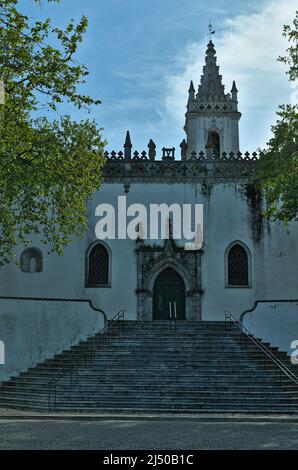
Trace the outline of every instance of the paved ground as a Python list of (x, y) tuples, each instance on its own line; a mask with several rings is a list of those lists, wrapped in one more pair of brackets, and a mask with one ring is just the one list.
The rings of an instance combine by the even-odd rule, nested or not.
[(298, 422), (205, 422), (201, 420), (189, 419), (180, 420), (174, 419), (153, 420), (143, 419), (132, 420), (128, 419), (74, 420), (47, 420), (43, 421), (39, 420), (1, 419), (0, 424), (0, 449), (79, 449), (83, 450), (96, 449), (110, 450), (131, 449), (181, 450), (186, 449), (263, 449), (267, 450), (278, 449), (298, 449)]

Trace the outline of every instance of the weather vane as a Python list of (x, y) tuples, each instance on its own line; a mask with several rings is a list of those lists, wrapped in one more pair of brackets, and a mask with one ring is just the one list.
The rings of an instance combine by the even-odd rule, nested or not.
[(215, 35), (215, 29), (214, 31), (213, 26), (211, 22), (211, 19), (209, 19), (209, 26), (208, 24), (209, 32), (208, 34), (210, 38), (210, 42), (211, 41), (211, 37), (214, 33)]

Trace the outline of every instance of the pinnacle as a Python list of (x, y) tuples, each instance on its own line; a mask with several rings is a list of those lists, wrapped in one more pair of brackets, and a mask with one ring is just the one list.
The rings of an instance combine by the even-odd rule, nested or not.
[(129, 147), (130, 145), (130, 147), (132, 146), (130, 136), (129, 130), (128, 132), (127, 130), (125, 142), (124, 146)]
[(192, 80), (190, 83), (190, 87), (188, 91), (190, 92), (188, 93), (192, 92), (196, 92), (195, 91), (194, 85)]
[(235, 81), (233, 81), (233, 83), (232, 87), (231, 92), (238, 92), (238, 89), (237, 89)]

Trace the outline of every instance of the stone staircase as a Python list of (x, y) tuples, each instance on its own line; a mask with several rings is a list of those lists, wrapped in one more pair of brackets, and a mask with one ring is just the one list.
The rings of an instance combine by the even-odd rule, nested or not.
[[(298, 413), (298, 386), (285, 376), (276, 374), (276, 368), (252, 342), (243, 340), (238, 329), (234, 326), (226, 331), (224, 322), (201, 322), (179, 321), (174, 332), (167, 321), (144, 322), (135, 321), (121, 321), (107, 336), (97, 335), (1, 384), (0, 389), (0, 407), (46, 411), (69, 411), (90, 412), (95, 411), (118, 412), (217, 412)], [(295, 367), (290, 365), (289, 357), (275, 348), (270, 348), (275, 355), (297, 374)], [(76, 367), (68, 368), (76, 361)]]

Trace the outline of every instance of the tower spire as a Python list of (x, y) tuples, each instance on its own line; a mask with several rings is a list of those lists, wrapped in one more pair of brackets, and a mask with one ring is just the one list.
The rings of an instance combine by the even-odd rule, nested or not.
[(223, 152), (227, 154), (231, 152), (237, 153), (239, 150), (239, 129), (238, 124), (241, 114), (238, 110), (238, 100), (236, 83), (234, 82), (232, 88), (231, 93), (226, 93), (219, 67), (217, 63), (216, 51), (213, 43), (211, 39), (215, 31), (210, 19), (208, 27), (210, 40), (207, 47), (203, 71), (197, 93), (196, 94), (192, 81), (189, 90), (186, 117), (185, 125), (184, 129), (187, 136), (187, 141), (181, 148), (184, 159), (190, 159), (194, 151), (196, 154), (205, 153), (207, 148), (207, 154), (219, 157)]
[(225, 101), (226, 97), (224, 87), (222, 83), (222, 77), (219, 72), (219, 67), (217, 64), (217, 60), (216, 53), (213, 42), (210, 40), (207, 47), (205, 60), (205, 64), (203, 68), (203, 74), (202, 74), (198, 92), (198, 99), (204, 101)]

